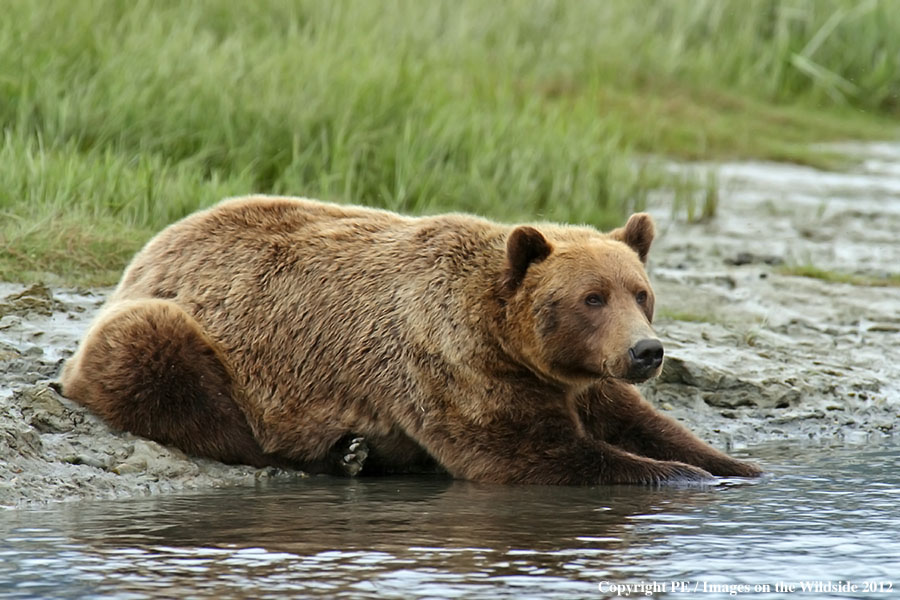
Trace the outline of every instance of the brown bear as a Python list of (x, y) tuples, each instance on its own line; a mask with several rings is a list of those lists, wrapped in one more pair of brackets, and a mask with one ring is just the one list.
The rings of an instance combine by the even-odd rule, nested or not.
[(654, 298), (644, 267), (655, 231), (649, 215), (634, 214), (623, 227), (604, 235), (593, 228), (547, 224), (508, 226), (461, 214), (413, 218), (385, 211), (295, 198), (256, 196), (229, 200), (179, 221), (158, 234), (135, 258), (62, 374), (63, 393), (94, 410), (112, 425), (197, 455), (227, 462), (349, 472), (344, 454), (363, 438), (369, 446), (365, 472), (393, 472), (437, 466), (455, 477), (480, 481), (549, 484), (645, 483), (700, 481), (718, 476), (756, 476), (761, 470), (711, 448), (673, 420), (656, 412), (633, 385), (659, 373), (664, 349), (651, 330)]

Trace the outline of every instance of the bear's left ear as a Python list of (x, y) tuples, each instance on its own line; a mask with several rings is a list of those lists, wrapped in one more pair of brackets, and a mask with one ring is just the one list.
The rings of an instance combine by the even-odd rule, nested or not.
[(522, 281), (529, 266), (545, 259), (552, 252), (552, 246), (539, 230), (529, 226), (519, 226), (512, 231), (507, 239), (506, 260), (506, 267), (504, 275), (504, 285), (511, 290), (517, 288)]
[(623, 242), (633, 249), (638, 255), (642, 263), (646, 264), (648, 254), (655, 235), (655, 229), (653, 221), (649, 214), (645, 213), (636, 213), (631, 216), (624, 227), (617, 228), (609, 233), (610, 238)]

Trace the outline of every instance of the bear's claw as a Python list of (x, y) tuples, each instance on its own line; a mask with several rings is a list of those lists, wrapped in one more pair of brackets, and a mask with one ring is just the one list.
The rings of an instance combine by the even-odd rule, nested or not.
[(686, 464), (675, 462), (664, 462), (665, 467), (661, 472), (657, 474), (654, 483), (666, 485), (683, 485), (710, 484), (715, 482), (716, 478), (709, 472), (701, 468)]
[(363, 437), (356, 437), (351, 439), (347, 449), (347, 453), (343, 454), (340, 463), (341, 470), (348, 476), (353, 477), (357, 475), (361, 472), (365, 461), (368, 456), (368, 447)]

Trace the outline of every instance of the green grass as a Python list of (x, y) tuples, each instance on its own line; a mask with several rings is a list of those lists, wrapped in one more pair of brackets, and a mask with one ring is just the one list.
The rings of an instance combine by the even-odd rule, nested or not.
[[(900, 13), (892, 1), (792, 0), (427, 1), (197, 0), (190, 3), (160, 0), (5, 0), (0, 31), (0, 278), (11, 280), (59, 279), (74, 283), (111, 283), (131, 253), (165, 224), (224, 196), (254, 192), (295, 194), (379, 206), (417, 214), (459, 209), (505, 220), (542, 218), (611, 227), (643, 203), (649, 190), (664, 187), (689, 198), (694, 183), (672, 179), (641, 158), (649, 154), (679, 159), (764, 158), (832, 167), (842, 159), (810, 147), (811, 142), (896, 136), (900, 104)], [(700, 207), (683, 200), (689, 219), (707, 218), (719, 202), (714, 183), (696, 182), (705, 197)]]
[(812, 265), (795, 265), (779, 267), (776, 271), (783, 275), (811, 278), (832, 283), (843, 283), (857, 286), (880, 287), (900, 287), (900, 274), (874, 275), (856, 274), (823, 269)]

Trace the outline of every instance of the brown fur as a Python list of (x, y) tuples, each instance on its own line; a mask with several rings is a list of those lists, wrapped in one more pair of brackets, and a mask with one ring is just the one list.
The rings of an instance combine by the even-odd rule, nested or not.
[(365, 471), (412, 470), (436, 463), (456, 477), (485, 481), (555, 484), (639, 483), (706, 479), (710, 474), (752, 476), (760, 470), (714, 450), (645, 402), (632, 383), (657, 374), (658, 364), (636, 368), (635, 342), (652, 339), (653, 295), (643, 267), (654, 234), (647, 215), (634, 215), (626, 226), (604, 235), (591, 228), (543, 224), (515, 228), (464, 215), (410, 218), (383, 211), (290, 198), (254, 197), (230, 200), (168, 227), (139, 253), (63, 374), (64, 393), (93, 409), (114, 425), (206, 457), (255, 465), (278, 464), (328, 471), (348, 436), (363, 435), (371, 449)]

